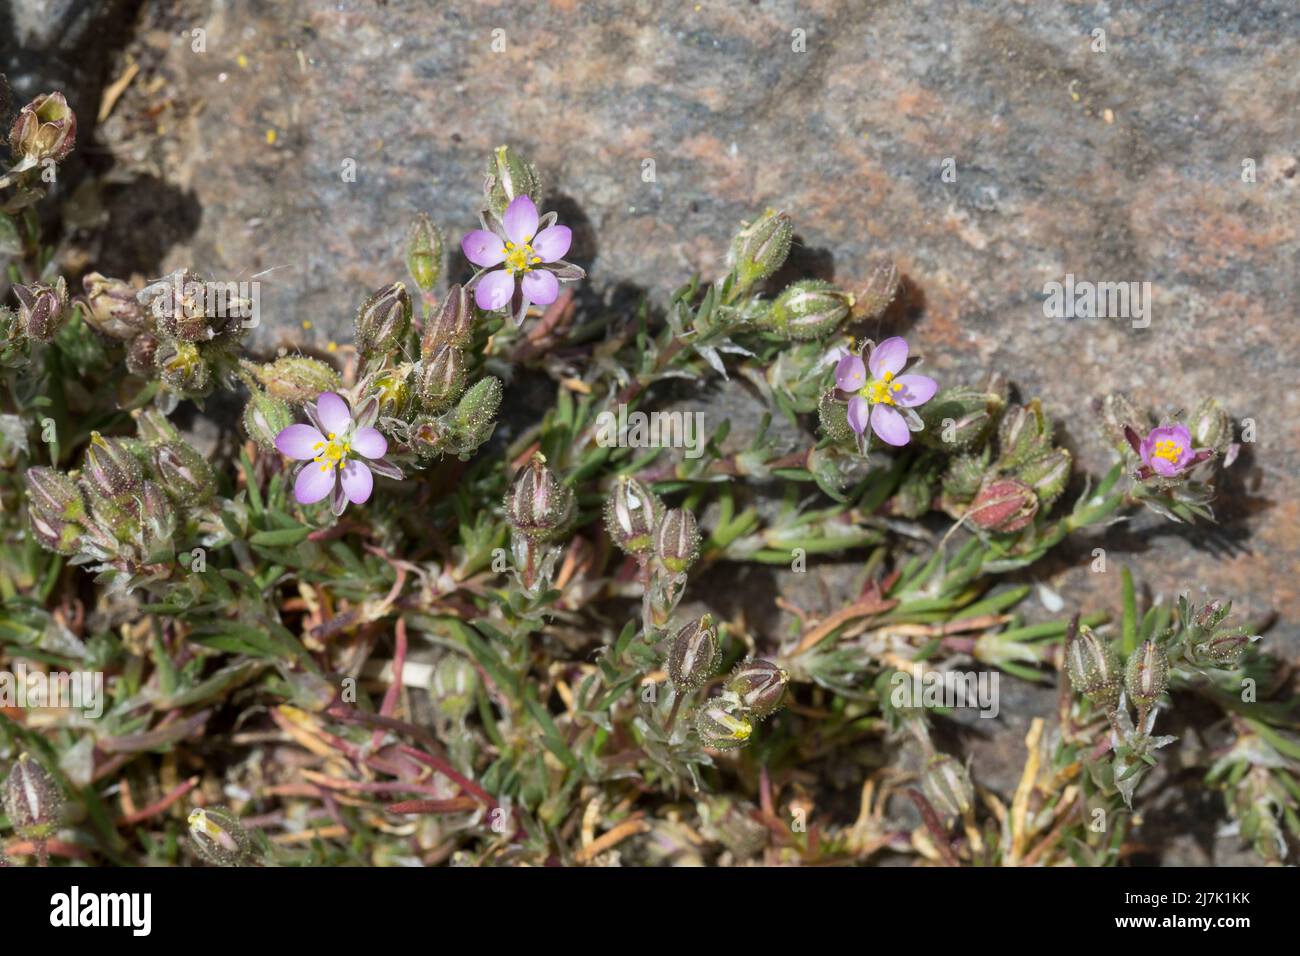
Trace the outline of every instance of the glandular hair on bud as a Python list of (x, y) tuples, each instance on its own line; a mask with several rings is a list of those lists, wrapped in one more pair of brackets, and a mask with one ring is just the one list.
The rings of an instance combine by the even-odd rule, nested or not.
[(410, 326), (412, 310), (410, 297), (404, 283), (396, 282), (379, 290), (366, 301), (358, 312), (355, 326), (357, 348), (366, 357), (372, 359), (400, 351)]
[(854, 432), (848, 420), (846, 403), (837, 399), (834, 390), (822, 394), (819, 400), (818, 411), (821, 428), (826, 437), (836, 443), (847, 442), (853, 439)]
[(92, 432), (90, 443), (85, 454), (85, 476), (97, 493), (110, 500), (126, 497), (138, 493), (143, 477), (141, 465), (120, 439), (104, 438), (99, 432)]
[(679, 574), (685, 571), (698, 559), (701, 538), (694, 515), (685, 509), (667, 509), (659, 520), (655, 535), (655, 552), (661, 564), (672, 573)]
[(1069, 451), (1063, 448), (1054, 448), (1028, 461), (1017, 470), (1017, 477), (1031, 487), (1038, 497), (1040, 508), (1046, 510), (1062, 494), (1070, 477), (1072, 460)]
[(416, 393), (425, 410), (432, 413), (443, 411), (458, 399), (465, 387), (466, 371), (464, 355), (461, 350), (450, 345), (443, 345), (436, 350), (432, 356), (422, 362), (416, 374)]
[(896, 265), (890, 257), (878, 254), (872, 257), (867, 266), (867, 276), (862, 287), (854, 293), (852, 313), (855, 322), (880, 318), (896, 297), (900, 284), (900, 275)]
[(495, 420), (503, 395), (503, 387), (500, 379), (489, 375), (475, 383), (465, 392), (457, 406), (455, 420), (457, 446), (463, 454), (476, 448), (490, 437), (495, 426)]
[(197, 808), (191, 812), (187, 821), (192, 844), (200, 856), (207, 862), (220, 866), (231, 866), (246, 865), (252, 862), (253, 841), (234, 814), (222, 807)]
[(924, 794), (939, 813), (946, 817), (963, 817), (971, 811), (974, 798), (973, 788), (967, 769), (953, 757), (943, 754), (937, 754), (928, 761), (921, 783)]
[(829, 282), (817, 279), (806, 279), (791, 284), (775, 299), (770, 310), (764, 316), (763, 325), (793, 341), (810, 341), (826, 337), (834, 332), (849, 315), (851, 297)]
[(49, 342), (54, 338), (65, 316), (67, 301), (66, 281), (59, 277), (54, 285), (39, 284), (27, 285), (14, 284), (13, 291), (20, 304), (20, 316), (26, 335), (34, 341)]
[(443, 241), (441, 233), (426, 214), (419, 214), (408, 231), (406, 252), (408, 269), (418, 288), (425, 292), (432, 291), (441, 273), (443, 247)]
[(165, 492), (173, 499), (183, 505), (202, 505), (211, 500), (216, 491), (216, 481), (212, 470), (206, 459), (195, 449), (183, 440), (156, 445), (153, 451), (153, 465)]
[(12, 767), (5, 783), (4, 796), (4, 809), (11, 825), (17, 834), (27, 840), (46, 841), (62, 823), (65, 803), (62, 792), (50, 773), (27, 753), (22, 753)]
[(654, 548), (653, 535), (663, 510), (663, 504), (652, 491), (635, 478), (620, 476), (606, 501), (605, 522), (608, 533), (618, 546), (630, 554), (649, 554)]
[(1024, 463), (1050, 446), (1051, 425), (1041, 408), (1041, 404), (1035, 399), (1025, 406), (1011, 404), (1007, 407), (999, 424), (998, 435), (998, 445), (1001, 463), (1008, 468)]
[(714, 673), (720, 660), (721, 650), (716, 628), (710, 615), (706, 614), (678, 630), (669, 649), (667, 666), (670, 680), (677, 689), (684, 691), (699, 687)]
[(744, 289), (770, 276), (777, 271), (787, 258), (793, 236), (793, 224), (786, 213), (769, 209), (751, 223), (745, 223), (733, 239), (729, 254), (729, 261), (739, 287)]
[(728, 695), (732, 695), (742, 709), (751, 716), (760, 719), (769, 715), (782, 705), (790, 674), (772, 661), (760, 658), (745, 661), (738, 665), (728, 680), (725, 688)]
[(1125, 689), (1130, 700), (1139, 706), (1148, 707), (1156, 701), (1164, 692), (1168, 684), (1168, 658), (1164, 649), (1151, 640), (1146, 640), (1129, 657), (1125, 674)]
[(745, 745), (753, 734), (753, 724), (744, 714), (736, 713), (731, 705), (721, 698), (713, 698), (702, 705), (697, 712), (695, 725), (701, 744), (706, 747), (718, 750), (736, 749)]
[(1209, 448), (1221, 454), (1233, 439), (1231, 422), (1227, 413), (1216, 398), (1207, 398), (1199, 404), (1190, 421), (1190, 429), (1195, 446), (1199, 448)]
[(504, 504), (508, 521), (517, 532), (536, 538), (548, 538), (568, 523), (573, 514), (574, 498), (572, 491), (564, 485), (547, 465), (544, 457), (538, 452), (518, 473), (506, 496)]
[(1099, 636), (1084, 624), (1065, 649), (1065, 659), (1067, 672), (1074, 689), (1092, 701), (1108, 710), (1113, 709), (1118, 701), (1122, 680), (1120, 656), (1113, 643)]
[(474, 314), (468, 295), (460, 284), (455, 284), (447, 292), (437, 312), (427, 320), (421, 344), (421, 357), (427, 361), (443, 346), (466, 347), (472, 342)]
[(269, 363), (247, 366), (269, 395), (291, 403), (302, 404), (316, 401), (322, 392), (335, 391), (341, 387), (341, 381), (337, 372), (325, 362), (305, 356), (286, 356)]
[(294, 423), (294, 416), (287, 403), (281, 399), (272, 396), (260, 388), (252, 387), (243, 415), (243, 422), (246, 433), (264, 450), (272, 452), (275, 448), (275, 438), (283, 429)]
[(498, 218), (502, 216), (511, 201), (521, 195), (528, 195), (537, 205), (541, 203), (541, 180), (536, 168), (511, 147), (503, 145), (495, 149), (486, 169), (483, 187), (488, 207)]

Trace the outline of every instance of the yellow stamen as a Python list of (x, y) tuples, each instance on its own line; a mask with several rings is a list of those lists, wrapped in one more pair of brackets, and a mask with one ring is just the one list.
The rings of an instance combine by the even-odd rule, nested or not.
[(1164, 459), (1176, 465), (1184, 450), (1182, 446), (1172, 439), (1163, 439), (1156, 442), (1156, 447), (1151, 456)]
[(893, 394), (902, 391), (901, 383), (893, 382), (893, 373), (887, 371), (882, 374), (881, 378), (873, 380), (860, 390), (859, 394), (873, 404), (884, 404), (895, 405)]

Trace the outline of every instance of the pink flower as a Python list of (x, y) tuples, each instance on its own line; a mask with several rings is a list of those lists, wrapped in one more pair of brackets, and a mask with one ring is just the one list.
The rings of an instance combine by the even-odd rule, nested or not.
[[(516, 292), (516, 279), (523, 298), (516, 314), (517, 321), (521, 323), (530, 304), (549, 305), (557, 298), (559, 281), (573, 281), (586, 275), (582, 269), (563, 260), (571, 245), (572, 233), (568, 227), (555, 224), (556, 212), (539, 218), (537, 209), (530, 196), (520, 195), (510, 202), (501, 221), (490, 213), (484, 213), (483, 228), (469, 233), (462, 239), (462, 249), (469, 261), (481, 269), (466, 286), (473, 287), (476, 305), (484, 311), (497, 311), (510, 307)], [(486, 271), (499, 265), (504, 268), (493, 271)]]
[(291, 459), (307, 462), (298, 470), (294, 484), (294, 498), (301, 504), (313, 504), (331, 495), (331, 509), (336, 516), (342, 514), (348, 502), (362, 504), (370, 498), (373, 487), (373, 472), (398, 479), (403, 477), (400, 470), (385, 459), (387, 440), (373, 425), (378, 415), (378, 402), (373, 398), (362, 404), (355, 418), (345, 400), (333, 392), (325, 392), (319, 396), (315, 405), (305, 408), (311, 424), (293, 424), (280, 431), (275, 440), (276, 448)]
[(1192, 449), (1193, 440), (1189, 429), (1181, 423), (1156, 426), (1136, 445), (1136, 450), (1146, 470), (1166, 478), (1174, 478), (1184, 473), (1187, 469), (1210, 457), (1211, 449)]
[(836, 386), (850, 397), (848, 403), (848, 419), (851, 426), (859, 435), (865, 434), (868, 425), (881, 440), (893, 446), (904, 446), (910, 442), (910, 433), (921, 429), (920, 418), (912, 409), (930, 400), (939, 389), (935, 380), (920, 374), (899, 374), (907, 364), (909, 349), (902, 337), (890, 337), (873, 348), (866, 362), (860, 356), (849, 354), (840, 359), (835, 370)]

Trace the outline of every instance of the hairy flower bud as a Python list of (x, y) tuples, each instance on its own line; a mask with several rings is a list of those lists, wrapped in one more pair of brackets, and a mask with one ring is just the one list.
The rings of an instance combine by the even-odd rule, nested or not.
[(468, 346), (472, 342), (474, 315), (469, 296), (459, 284), (454, 284), (447, 292), (437, 312), (427, 321), (421, 345), (421, 355), (427, 362), (444, 344), (462, 348)]
[(1216, 398), (1207, 398), (1200, 403), (1190, 421), (1191, 431), (1195, 446), (1199, 448), (1209, 448), (1222, 455), (1233, 439), (1232, 425), (1228, 415)]
[(355, 339), (358, 350), (367, 358), (380, 357), (400, 350), (410, 327), (412, 311), (411, 299), (403, 282), (395, 282), (372, 295), (359, 310), (355, 325)]
[(287, 403), (254, 386), (250, 390), (250, 396), (243, 413), (243, 422), (246, 433), (262, 448), (268, 452), (275, 450), (275, 439), (278, 434), (294, 422), (294, 416)]
[(172, 499), (185, 506), (206, 504), (216, 493), (216, 481), (210, 465), (200, 453), (183, 440), (157, 445), (152, 452), (152, 462), (163, 488)]
[(105, 438), (96, 431), (91, 433), (91, 440), (85, 454), (84, 469), (85, 475), (95, 492), (107, 499), (112, 500), (136, 494), (140, 490), (143, 474), (140, 464), (121, 439)]
[(1149, 415), (1139, 410), (1121, 393), (1110, 393), (1103, 398), (1098, 410), (1101, 427), (1109, 443), (1121, 456), (1128, 456), (1136, 453), (1126, 436), (1126, 428), (1131, 428), (1140, 434), (1145, 434), (1151, 429), (1152, 425)]
[(665, 511), (657, 524), (654, 543), (656, 555), (665, 568), (676, 575), (682, 573), (698, 559), (701, 538), (694, 515), (685, 509), (670, 509)]
[(529, 462), (517, 474), (504, 502), (507, 519), (515, 530), (532, 537), (546, 538), (569, 522), (573, 514), (574, 498), (572, 491), (562, 484), (540, 453), (536, 453)]
[(900, 276), (896, 265), (892, 259), (885, 255), (877, 254), (868, 262), (867, 277), (862, 288), (855, 292), (853, 298), (852, 314), (855, 322), (880, 318), (896, 297), (900, 284)]
[(732, 242), (729, 254), (729, 264), (736, 276), (737, 285), (744, 289), (770, 276), (777, 271), (787, 258), (793, 236), (793, 225), (787, 214), (769, 209), (751, 223), (744, 223)]
[(767, 659), (756, 658), (745, 661), (738, 665), (726, 683), (725, 691), (736, 699), (747, 714), (756, 718), (765, 718), (781, 706), (789, 679), (789, 673)]
[(923, 792), (933, 807), (944, 817), (963, 817), (972, 810), (974, 799), (974, 791), (967, 768), (950, 755), (936, 754), (928, 762), (921, 779)]
[(60, 554), (70, 555), (76, 552), (81, 530), (80, 523), (86, 516), (85, 503), (76, 485), (69, 477), (53, 469), (39, 466), (27, 469), (25, 476), (29, 504), (28, 515), (33, 534), (41, 545)]
[(696, 716), (696, 729), (702, 745), (717, 750), (735, 749), (745, 745), (753, 734), (753, 724), (746, 716), (735, 713), (722, 698), (714, 698), (701, 705)]
[(33, 341), (49, 342), (53, 339), (65, 316), (68, 297), (65, 282), (60, 276), (53, 285), (40, 284), (24, 285), (14, 284), (13, 290), (19, 302), (19, 315), (25, 334)]
[(23, 107), (11, 126), (9, 140), (12, 155), (29, 167), (49, 159), (59, 163), (75, 148), (76, 132), (76, 117), (62, 93), (52, 93), (39, 96)]
[(11, 825), (20, 837), (33, 841), (45, 841), (57, 830), (63, 819), (65, 805), (62, 792), (50, 773), (27, 753), (22, 753), (12, 767), (5, 784), (4, 795), (4, 809)]
[(1064, 448), (1054, 448), (1028, 461), (1017, 470), (1017, 477), (1032, 488), (1038, 497), (1040, 508), (1045, 511), (1063, 492), (1070, 476), (1072, 460), (1070, 453)]
[(674, 638), (669, 650), (667, 665), (669, 677), (675, 687), (682, 691), (690, 690), (701, 686), (715, 671), (720, 660), (721, 649), (716, 628), (710, 615), (706, 614), (681, 628)]
[(126, 351), (126, 363), (128, 371), (132, 374), (143, 377), (150, 377), (157, 370), (157, 353), (160, 343), (157, 336), (149, 332), (141, 332), (133, 337), (128, 344)]
[(1129, 657), (1125, 673), (1125, 689), (1130, 700), (1141, 707), (1148, 707), (1163, 694), (1168, 684), (1168, 658), (1164, 649), (1151, 640), (1146, 640)]
[(495, 419), (502, 400), (503, 389), (501, 381), (497, 377), (489, 376), (478, 381), (465, 392), (456, 408), (455, 421), (457, 447), (461, 454), (469, 454), (490, 437), (495, 426)]
[(791, 284), (773, 301), (771, 309), (764, 315), (763, 325), (795, 341), (810, 341), (826, 337), (835, 331), (849, 315), (851, 297), (829, 282), (817, 279), (806, 279)]
[(984, 484), (971, 503), (966, 513), (967, 520), (982, 530), (994, 533), (1013, 533), (1021, 530), (1031, 523), (1039, 509), (1039, 501), (1033, 490), (1023, 482), (1013, 478), (999, 478)]
[(1109, 710), (1115, 707), (1118, 700), (1121, 686), (1121, 663), (1119, 654), (1113, 643), (1101, 638), (1086, 626), (1080, 626), (1078, 632), (1065, 649), (1065, 661), (1068, 674), (1074, 689), (1095, 703)]
[(422, 362), (416, 374), (416, 392), (422, 405), (427, 411), (436, 413), (445, 410), (461, 395), (465, 385), (466, 373), (464, 356), (461, 350), (448, 344), (437, 349), (431, 357)]
[(943, 493), (948, 502), (957, 503), (969, 502), (979, 492), (988, 469), (988, 452), (986, 448), (983, 452), (956, 456), (951, 459), (942, 480)]
[(112, 338), (128, 340), (143, 330), (147, 319), (137, 299), (137, 290), (129, 283), (119, 279), (107, 277), (96, 271), (83, 276), (83, 285), (87, 310), (87, 322), (98, 331)]
[(163, 340), (154, 353), (154, 362), (161, 380), (169, 389), (182, 395), (196, 395), (202, 393), (209, 383), (210, 371), (196, 346), (192, 342)]
[(192, 843), (196, 851), (206, 861), (217, 866), (236, 866), (251, 863), (253, 841), (233, 813), (222, 807), (206, 808), (197, 808), (191, 812), (187, 822)]
[(957, 452), (973, 449), (982, 444), (993, 423), (1005, 404), (1003, 397), (991, 388), (956, 386), (941, 390), (934, 398), (918, 410), (925, 426), (917, 435), (919, 441), (930, 447), (950, 452)]
[(839, 443), (852, 441), (855, 434), (848, 420), (846, 403), (837, 399), (834, 390), (825, 393), (820, 397), (818, 407), (819, 421), (823, 432), (830, 441)]
[(144, 304), (156, 321), (157, 330), (165, 336), (187, 343), (205, 342), (213, 339), (226, 324), (227, 318), (219, 318), (214, 314), (210, 316), (208, 286), (205, 280), (186, 269), (180, 269), (165, 278), (151, 284), (137, 294), (137, 300)]
[(430, 681), (429, 693), (437, 710), (450, 719), (460, 721), (473, 709), (478, 685), (478, 673), (471, 662), (459, 654), (448, 654), (436, 665)]
[(495, 149), (486, 169), (483, 188), (488, 207), (497, 217), (503, 216), (507, 207), (512, 200), (521, 195), (528, 195), (539, 207), (542, 199), (541, 182), (537, 169), (510, 147), (504, 145)]
[(1026, 406), (1011, 405), (1006, 408), (998, 428), (998, 444), (1001, 465), (1012, 469), (1050, 447), (1052, 426), (1042, 411), (1040, 402), (1036, 398)]
[(411, 225), (407, 236), (406, 257), (408, 269), (416, 284), (423, 292), (430, 292), (437, 282), (442, 269), (443, 239), (441, 233), (426, 214), (420, 214)]
[(300, 356), (287, 356), (267, 364), (247, 366), (271, 396), (296, 404), (314, 402), (322, 392), (335, 391), (341, 387), (341, 381), (337, 372), (329, 365), (316, 359)]
[(664, 506), (656, 495), (635, 478), (620, 475), (614, 488), (606, 499), (605, 522), (607, 531), (618, 546), (630, 554), (647, 554), (654, 548), (653, 535)]
[(166, 493), (154, 482), (145, 479), (142, 489), (140, 513), (141, 541), (146, 556), (164, 552), (170, 552), (172, 548), (172, 540), (176, 527), (176, 514)]

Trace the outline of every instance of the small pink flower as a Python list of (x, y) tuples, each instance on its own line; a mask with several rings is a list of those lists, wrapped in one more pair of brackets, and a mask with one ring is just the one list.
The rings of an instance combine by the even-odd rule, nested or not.
[[(475, 302), (483, 311), (496, 311), (509, 308), (516, 293), (516, 278), (522, 297), (515, 319), (521, 323), (530, 304), (549, 305), (557, 299), (559, 282), (581, 279), (585, 274), (581, 268), (563, 260), (571, 245), (572, 233), (568, 227), (555, 224), (556, 213), (552, 212), (540, 218), (533, 200), (527, 195), (519, 195), (509, 203), (501, 220), (485, 212), (482, 229), (469, 232), (462, 240), (462, 249), (468, 260), (481, 269), (466, 286), (474, 288)], [(503, 268), (491, 272), (496, 265)]]
[(1136, 449), (1145, 468), (1164, 478), (1178, 477), (1191, 467), (1208, 458), (1212, 452), (1208, 449), (1192, 449), (1193, 440), (1189, 429), (1181, 423), (1156, 426), (1141, 440)]
[(868, 426), (881, 440), (893, 446), (903, 446), (909, 444), (911, 431), (920, 430), (920, 417), (910, 410), (930, 400), (939, 389), (936, 381), (921, 374), (899, 374), (907, 364), (909, 349), (902, 337), (890, 337), (873, 348), (866, 362), (859, 356), (850, 354), (840, 359), (835, 370), (836, 384), (840, 391), (849, 395), (848, 418), (851, 427), (860, 435), (864, 435)]
[(398, 479), (403, 477), (400, 470), (386, 459), (387, 441), (373, 425), (378, 413), (378, 402), (373, 399), (363, 403), (355, 418), (343, 398), (331, 391), (319, 395), (316, 403), (305, 408), (312, 424), (293, 424), (280, 431), (275, 440), (276, 448), (291, 459), (307, 462), (298, 470), (294, 484), (294, 498), (301, 504), (313, 504), (331, 495), (331, 509), (336, 516), (342, 514), (348, 502), (362, 504), (368, 500), (373, 490), (373, 472)]

